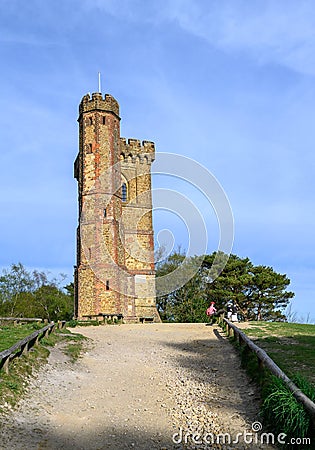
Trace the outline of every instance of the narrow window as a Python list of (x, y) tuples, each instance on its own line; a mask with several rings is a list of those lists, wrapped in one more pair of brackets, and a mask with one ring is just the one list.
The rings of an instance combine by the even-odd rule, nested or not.
[(110, 290), (109, 280), (106, 280), (106, 291)]
[(106, 207), (103, 211), (103, 217), (106, 218), (107, 216), (107, 212)]
[(127, 201), (127, 187), (126, 183), (123, 183), (122, 186), (122, 201), (125, 202)]
[(103, 125), (107, 124), (106, 123), (106, 117), (104, 116), (103, 115), (102, 120)]
[(91, 116), (89, 119), (89, 124), (92, 125), (93, 124), (93, 120)]

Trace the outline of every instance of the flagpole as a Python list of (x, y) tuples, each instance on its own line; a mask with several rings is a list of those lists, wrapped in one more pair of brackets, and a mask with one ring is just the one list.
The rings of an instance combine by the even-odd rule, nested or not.
[(98, 92), (101, 93), (101, 74), (102, 73), (98, 72)]

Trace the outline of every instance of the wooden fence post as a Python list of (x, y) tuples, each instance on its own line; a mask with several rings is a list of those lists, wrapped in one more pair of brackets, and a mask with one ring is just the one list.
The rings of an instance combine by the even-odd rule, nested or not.
[(21, 351), (22, 355), (27, 355), (28, 351), (28, 343), (24, 344), (21, 348), (22, 352)]
[(257, 354), (258, 367), (260, 372), (261, 372), (264, 370), (264, 366), (265, 367), (263, 362)]
[(10, 357), (7, 357), (4, 362), (3, 367), (4, 370), (6, 374), (9, 374), (9, 367)]

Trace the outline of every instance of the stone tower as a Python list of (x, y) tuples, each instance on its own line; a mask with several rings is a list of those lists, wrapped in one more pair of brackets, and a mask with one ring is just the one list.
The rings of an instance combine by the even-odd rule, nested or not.
[(75, 268), (75, 316), (80, 319), (114, 316), (123, 317), (124, 322), (136, 322), (146, 320), (160, 321), (155, 301), (154, 239), (152, 221), (151, 165), (154, 160), (155, 150), (154, 142), (125, 139), (120, 137), (119, 103), (110, 95), (103, 97), (101, 93), (93, 93), (82, 98), (79, 108), (79, 152), (74, 165), (75, 177), (78, 183), (79, 221), (77, 232), (77, 264)]

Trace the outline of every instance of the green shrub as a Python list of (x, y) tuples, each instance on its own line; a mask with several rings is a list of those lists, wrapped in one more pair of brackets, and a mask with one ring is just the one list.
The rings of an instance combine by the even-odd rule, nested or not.
[(313, 385), (304, 377), (301, 374), (297, 373), (295, 375), (291, 377), (292, 380), (301, 391), (309, 398), (314, 402), (315, 402), (315, 389)]
[(81, 321), (77, 321), (77, 325), (82, 326), (96, 326), (100, 325), (99, 321), (97, 320), (88, 320), (84, 321), (85, 320)]
[[(310, 436), (310, 418), (302, 404), (297, 401), (291, 392), (282, 380), (274, 376), (270, 376), (269, 381), (263, 391), (263, 395), (264, 399), (261, 412), (265, 422), (271, 426), (274, 433), (276, 434), (285, 433), (287, 436), (287, 442), (292, 438), (302, 438)], [(299, 388), (301, 389), (302, 385), (307, 387), (307, 389), (311, 389), (311, 387), (307, 381), (301, 377), (296, 377), (295, 382), (300, 384)], [(294, 448), (294, 446), (286, 445), (286, 449)], [(301, 450), (308, 447), (298, 446)], [(312, 395), (314, 396), (314, 388), (312, 388)], [(306, 396), (311, 391), (305, 392)]]

